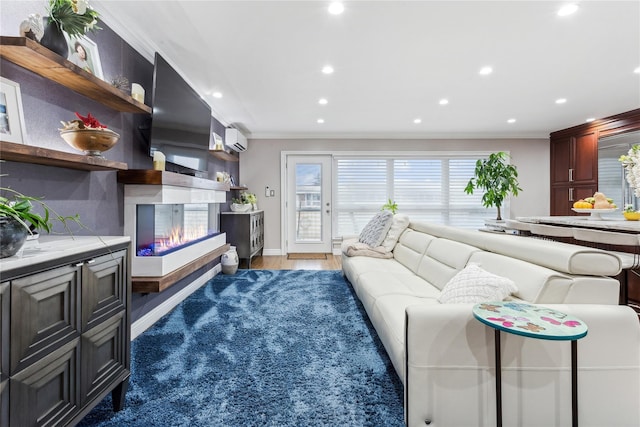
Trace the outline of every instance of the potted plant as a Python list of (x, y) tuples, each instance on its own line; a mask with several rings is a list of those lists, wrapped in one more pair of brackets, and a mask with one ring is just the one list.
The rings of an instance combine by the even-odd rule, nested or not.
[(391, 211), (391, 213), (395, 215), (397, 213), (398, 207), (397, 203), (391, 199), (388, 199), (388, 202), (382, 206), (381, 210), (387, 210)]
[[(78, 215), (72, 216), (61, 216), (39, 198), (28, 196), (9, 188), (0, 187), (3, 195), (0, 195), (0, 258), (12, 256), (20, 250), (29, 235), (36, 235), (39, 229), (50, 233), (53, 227), (52, 220), (57, 220), (61, 222), (66, 230), (71, 233), (67, 221), (71, 220), (81, 225)], [(39, 214), (33, 211), (34, 204), (41, 206), (43, 213)]]
[(48, 0), (47, 5), (49, 16), (44, 18), (44, 35), (40, 41), (42, 45), (65, 58), (68, 56), (68, 47), (63, 32), (65, 32), (71, 36), (81, 36), (85, 34), (89, 31), (93, 32), (100, 29), (97, 25), (99, 16), (98, 12), (90, 7), (87, 0)]
[(505, 199), (512, 193), (515, 197), (522, 190), (519, 186), (517, 168), (506, 161), (509, 157), (506, 152), (491, 153), (487, 159), (479, 159), (476, 163), (474, 177), (470, 179), (465, 188), (465, 193), (472, 195), (475, 189), (483, 189), (482, 205), (488, 208), (494, 206), (497, 208), (497, 215), (496, 220), (502, 221), (501, 212), (501, 207)]

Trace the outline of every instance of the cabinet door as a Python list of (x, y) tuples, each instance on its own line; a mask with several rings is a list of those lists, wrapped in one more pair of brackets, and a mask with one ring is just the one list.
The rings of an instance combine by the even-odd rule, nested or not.
[(12, 376), (9, 382), (10, 426), (16, 426), (66, 425), (79, 410), (80, 404), (78, 369), (79, 365), (79, 337), (48, 354), (40, 360)]
[(11, 284), (11, 326), (10, 371), (11, 375), (39, 359), (64, 343), (79, 337), (79, 286), (80, 268), (74, 264), (13, 280)]
[(9, 391), (8, 380), (0, 380), (0, 427), (9, 427)]
[(82, 332), (86, 331), (117, 313), (124, 310), (127, 305), (127, 298), (129, 294), (127, 290), (127, 251), (123, 250), (85, 261), (82, 267)]
[(129, 376), (129, 336), (125, 313), (122, 311), (82, 335), (81, 376), (81, 393), (84, 405), (102, 395), (104, 391), (111, 388), (114, 382), (120, 382)]
[(569, 137), (552, 140), (551, 143), (550, 151), (551, 161), (551, 184), (558, 183), (568, 183), (569, 179), (570, 169), (573, 167), (571, 162), (572, 156), (573, 138)]
[(0, 382), (8, 377), (10, 371), (9, 362), (10, 317), (9, 292), (9, 282), (0, 283)]
[(597, 136), (595, 132), (591, 132), (576, 136), (575, 141), (573, 168), (573, 180), (576, 184), (597, 181)]
[(556, 185), (551, 187), (551, 199), (550, 214), (563, 216), (574, 215), (578, 215), (576, 212), (572, 211), (573, 203), (578, 200), (592, 196), (596, 190), (595, 185), (577, 185), (573, 186), (565, 185), (560, 186)]

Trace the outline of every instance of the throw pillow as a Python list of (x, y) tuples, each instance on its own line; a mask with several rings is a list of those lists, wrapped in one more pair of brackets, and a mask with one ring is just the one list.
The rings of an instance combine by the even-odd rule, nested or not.
[(444, 286), (438, 299), (439, 303), (475, 303), (491, 301), (501, 301), (518, 290), (513, 281), (507, 278), (496, 275), (486, 271), (475, 264), (470, 264), (458, 273)]
[(382, 245), (387, 251), (392, 252), (397, 242), (401, 235), (408, 226), (410, 222), (409, 217), (403, 214), (397, 214), (393, 216), (393, 220), (390, 228), (385, 238), (382, 243)]
[(359, 236), (359, 242), (364, 243), (372, 247), (380, 246), (391, 226), (393, 219), (393, 214), (389, 211), (381, 211), (376, 214), (363, 229)]

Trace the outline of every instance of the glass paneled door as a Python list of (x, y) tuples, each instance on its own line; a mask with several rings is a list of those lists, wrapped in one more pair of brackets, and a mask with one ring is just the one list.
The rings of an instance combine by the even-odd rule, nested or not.
[(287, 218), (287, 253), (331, 253), (331, 156), (301, 156), (289, 155), (287, 159), (287, 198), (286, 202)]

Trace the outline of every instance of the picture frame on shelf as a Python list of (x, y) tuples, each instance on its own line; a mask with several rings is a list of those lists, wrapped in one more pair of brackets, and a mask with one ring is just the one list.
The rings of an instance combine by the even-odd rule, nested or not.
[(10, 80), (0, 76), (0, 141), (25, 144), (26, 132), (20, 87), (19, 83)]
[(104, 77), (97, 44), (92, 40), (87, 37), (82, 35), (75, 36), (70, 36), (66, 33), (64, 33), (69, 49), (69, 53), (67, 59), (75, 65), (103, 80), (104, 80)]

